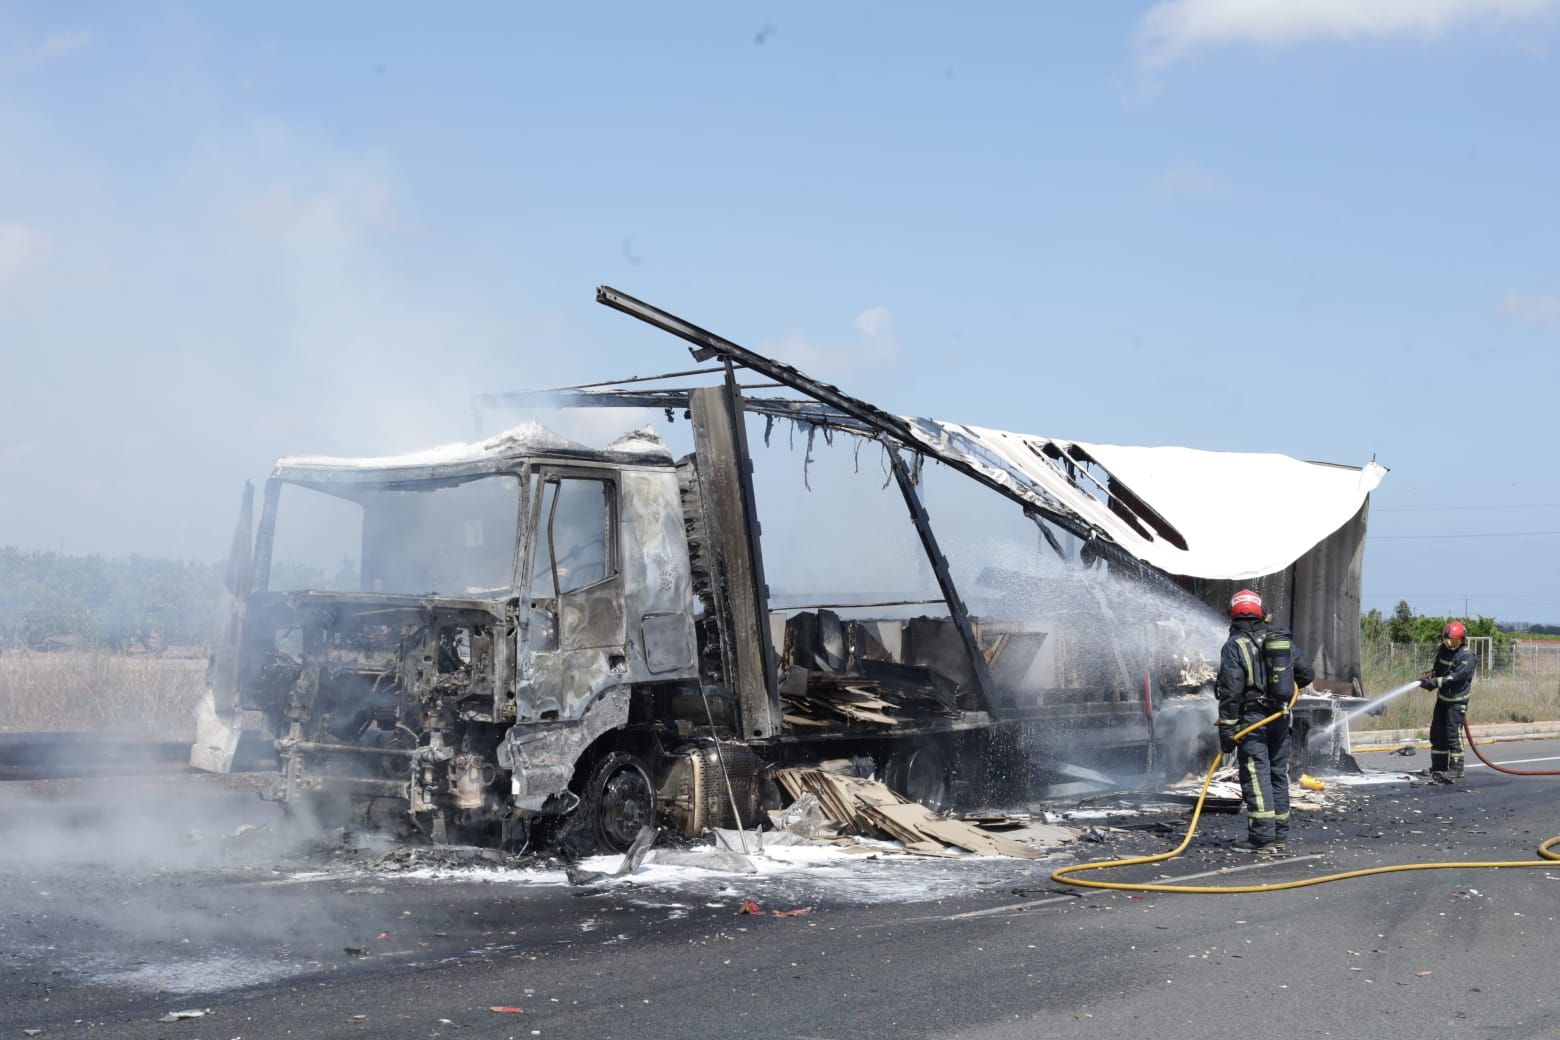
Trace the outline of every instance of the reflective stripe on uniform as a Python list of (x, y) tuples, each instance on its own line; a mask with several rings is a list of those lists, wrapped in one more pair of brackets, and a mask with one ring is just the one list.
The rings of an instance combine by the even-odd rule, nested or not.
[(1276, 813), (1272, 816), (1276, 821), (1283, 822), (1287, 822), (1290, 818), (1290, 812), (1287, 811), (1282, 813)]
[(1272, 810), (1268, 810), (1264, 802), (1256, 760), (1252, 758), (1247, 758), (1246, 767), (1249, 775), (1252, 797), (1256, 807), (1256, 811), (1248, 813), (1250, 818), (1269, 818), (1273, 815)]
[(1247, 637), (1241, 636), (1236, 638), (1236, 644), (1239, 648), (1242, 656), (1246, 679), (1246, 687), (1256, 687), (1260, 685), (1257, 681), (1253, 655), (1254, 643)]

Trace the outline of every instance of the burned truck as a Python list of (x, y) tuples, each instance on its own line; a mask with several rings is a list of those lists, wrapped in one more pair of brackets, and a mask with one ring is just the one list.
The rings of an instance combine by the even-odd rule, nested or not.
[[(692, 342), (697, 360), (717, 359), (714, 384), (674, 390), (572, 390), (564, 404), (652, 407), (687, 415), (694, 449), (680, 459), (648, 428), (594, 450), (528, 423), (484, 440), (384, 458), (285, 457), (265, 484), (256, 523), (252, 489), (246, 492), (234, 541), (222, 637), (214, 649), (191, 764), (223, 772), (272, 756), (278, 777), (268, 795), (288, 807), (373, 812), (435, 842), (521, 843), (546, 839), (620, 850), (653, 821), (692, 837), (711, 826), (750, 825), (777, 803), (768, 768), (798, 761), (854, 759), (908, 797), (935, 807), (991, 800), (1067, 779), (1056, 767), (1090, 748), (1143, 772), (1154, 765), (1156, 712), (1209, 679), (1164, 625), (1132, 646), (1065, 662), (1055, 621), (973, 616), (962, 599), (916, 486), (917, 462), (932, 456), (1011, 498), (1013, 489), (977, 459), (942, 450), (896, 417), (646, 304), (603, 287), (602, 301)], [(881, 444), (939, 591), (942, 610), (910, 616), (771, 604), (746, 431), (747, 415), (799, 419)], [(1191, 598), (1062, 504), (1030, 496), (1019, 503), (1052, 548), (1083, 568), (1110, 566), (1170, 597)], [(754, 398), (737, 382), (737, 371), (757, 372), (794, 396)], [(1073, 627), (1105, 626), (1111, 611), (1102, 598), (1098, 613)]]

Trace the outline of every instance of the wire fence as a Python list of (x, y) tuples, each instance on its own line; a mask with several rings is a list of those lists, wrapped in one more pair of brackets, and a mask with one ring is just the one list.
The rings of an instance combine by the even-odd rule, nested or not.
[[(1475, 678), (1495, 676), (1560, 676), (1560, 641), (1530, 640), (1514, 640), (1503, 646), (1497, 645), (1492, 637), (1469, 637), (1468, 644), (1479, 659), (1479, 668)], [(1439, 644), (1411, 644), (1367, 641), (1362, 644), (1362, 671), (1368, 688), (1381, 689), (1399, 685), (1431, 669), (1434, 664)]]

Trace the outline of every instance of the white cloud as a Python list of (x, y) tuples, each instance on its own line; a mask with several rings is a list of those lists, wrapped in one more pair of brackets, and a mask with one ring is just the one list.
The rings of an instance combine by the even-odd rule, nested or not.
[(36, 45), (0, 59), (0, 71), (11, 73), (21, 73), (26, 72), (85, 48), (91, 44), (93, 38), (86, 32), (50, 34)]
[(1215, 172), (1193, 161), (1180, 161), (1170, 165), (1157, 176), (1149, 187), (1149, 194), (1155, 199), (1164, 201), (1180, 197), (1199, 197), (1203, 198), (1221, 196), (1228, 192), (1228, 183)]
[(1510, 290), (1503, 298), (1499, 308), (1501, 313), (1514, 320), (1526, 324), (1536, 325), (1560, 323), (1560, 293), (1544, 293), (1522, 294)]
[(393, 230), (406, 224), (398, 211), (392, 186), (379, 175), (361, 172), (351, 172), (334, 176), (328, 186), (310, 191), (291, 183), (273, 184), (239, 202), (238, 213), (241, 222), (262, 239), (302, 247), (354, 242), (367, 232)]
[(855, 320), (854, 325), (862, 334), (870, 339), (879, 339), (892, 336), (891, 315), (885, 307), (877, 306), (860, 313)]
[(1163, 0), (1144, 14), (1134, 35), (1140, 69), (1161, 69), (1206, 48), (1245, 43), (1274, 47), (1314, 40), (1371, 38), (1402, 34), (1434, 36), (1460, 23), (1524, 19), (1556, 8), (1560, 0)]
[(0, 287), (17, 284), (31, 272), (46, 263), (54, 253), (54, 243), (48, 235), (24, 223), (0, 220)]
[(901, 356), (900, 342), (893, 330), (891, 313), (881, 305), (860, 312), (852, 321), (858, 337), (843, 342), (821, 343), (799, 333), (790, 335), (777, 342), (763, 344), (759, 349), (799, 368), (810, 375), (834, 378), (844, 373), (878, 368), (897, 363)]

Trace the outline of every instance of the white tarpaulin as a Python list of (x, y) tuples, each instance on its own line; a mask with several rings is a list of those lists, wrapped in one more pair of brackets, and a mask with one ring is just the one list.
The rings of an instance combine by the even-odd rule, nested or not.
[(1089, 444), (907, 417), (914, 436), (937, 453), (956, 456), (1021, 497), (1042, 506), (1063, 507), (1098, 528), (1129, 553), (1167, 573), (1199, 578), (1239, 580), (1263, 576), (1285, 569), (1351, 519), (1387, 471), (1372, 461), (1362, 468), (1304, 462), (1278, 454), (1220, 452), (1174, 447), (1137, 447)]

